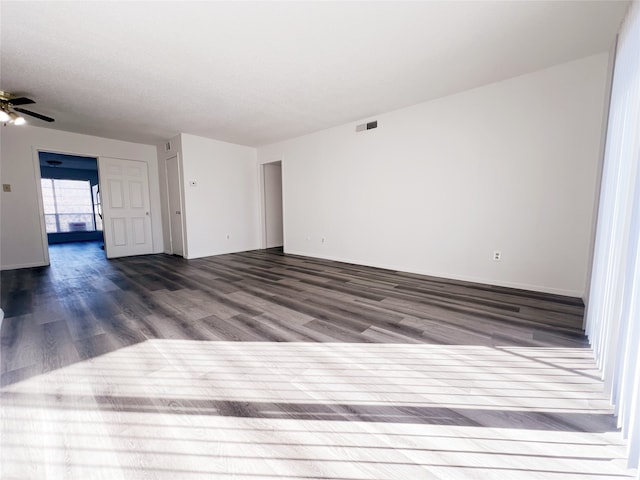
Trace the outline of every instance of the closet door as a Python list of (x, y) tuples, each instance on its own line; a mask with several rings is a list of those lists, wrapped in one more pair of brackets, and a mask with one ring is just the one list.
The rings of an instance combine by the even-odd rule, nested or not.
[(103, 157), (99, 157), (99, 167), (100, 189), (102, 195), (103, 221), (105, 248), (107, 258), (112, 258), (153, 253), (151, 226), (148, 171), (146, 163), (138, 161)]

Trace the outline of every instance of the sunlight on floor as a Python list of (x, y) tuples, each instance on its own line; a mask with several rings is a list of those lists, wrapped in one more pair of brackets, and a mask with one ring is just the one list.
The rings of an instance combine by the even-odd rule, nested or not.
[(384, 344), (203, 342), (180, 340), (150, 340), (2, 388), (2, 478), (122, 478), (195, 479), (226, 478), (351, 479), (591, 479), (631, 478), (633, 472), (625, 468), (625, 450), (588, 349)]

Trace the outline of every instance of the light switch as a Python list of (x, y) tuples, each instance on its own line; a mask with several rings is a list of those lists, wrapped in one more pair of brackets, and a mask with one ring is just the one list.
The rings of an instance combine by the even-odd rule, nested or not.
[(3, 184), (3, 192), (11, 192), (11, 185), (9, 184)]

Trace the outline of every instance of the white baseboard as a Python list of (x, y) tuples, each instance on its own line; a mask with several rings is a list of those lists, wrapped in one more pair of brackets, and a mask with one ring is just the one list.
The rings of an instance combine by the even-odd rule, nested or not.
[(389, 270), (393, 271), (397, 271), (440, 278), (481, 284), (491, 286), (496, 286), (538, 292), (565, 296), (582, 299), (584, 292), (580, 291), (561, 289), (550, 287), (523, 283), (503, 281), (497, 281), (467, 276), (455, 275), (438, 272), (400, 269), (393, 266), (382, 264), (369, 264), (359, 263), (353, 260), (345, 259), (337, 257), (325, 256), (318, 254), (311, 254), (303, 252), (293, 251), (285, 249), (285, 253), (313, 258), (317, 258), (334, 261), (351, 264), (367, 266)]
[(49, 266), (49, 264), (37, 263), (28, 263), (28, 264), (6, 265), (0, 266), (0, 270), (4, 271), (7, 270), (11, 270), (27, 268), (41, 267), (45, 266)]

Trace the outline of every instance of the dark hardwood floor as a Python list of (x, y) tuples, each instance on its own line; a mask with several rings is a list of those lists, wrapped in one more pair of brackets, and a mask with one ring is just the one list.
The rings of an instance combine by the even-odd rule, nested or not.
[(1, 332), (2, 478), (153, 478), (424, 479), (511, 478), (542, 479), (590, 478), (607, 479), (631, 477), (625, 466), (625, 451), (582, 329), (583, 304), (579, 299), (468, 283), (283, 254), (281, 250), (256, 251), (191, 260), (163, 254), (107, 261), (97, 243), (51, 245), (51, 267), (1, 272), (2, 307), (6, 313)]

